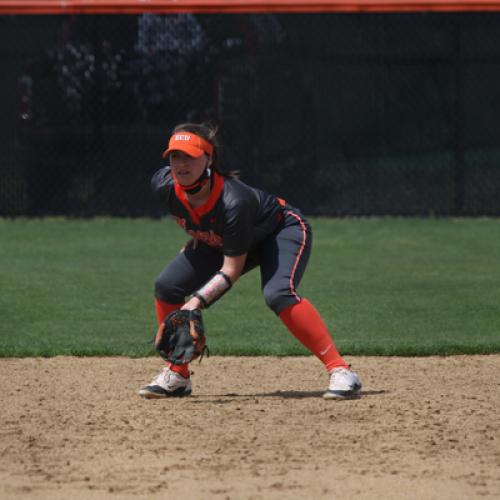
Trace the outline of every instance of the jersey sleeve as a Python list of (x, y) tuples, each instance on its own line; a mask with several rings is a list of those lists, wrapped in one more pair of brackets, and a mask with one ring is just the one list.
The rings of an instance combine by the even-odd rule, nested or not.
[(170, 168), (169, 166), (162, 168), (155, 172), (152, 178), (151, 183), (151, 187), (153, 194), (156, 198), (162, 202), (166, 202), (170, 195), (173, 185)]
[(234, 203), (230, 206), (226, 207), (226, 213), (223, 237), (223, 254), (229, 256), (237, 256), (246, 253), (249, 249), (253, 240), (255, 223), (255, 216), (258, 209), (258, 203), (256, 199), (252, 198), (246, 198)]

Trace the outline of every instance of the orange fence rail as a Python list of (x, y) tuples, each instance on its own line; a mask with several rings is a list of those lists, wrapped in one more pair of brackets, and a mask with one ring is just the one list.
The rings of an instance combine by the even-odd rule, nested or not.
[(154, 13), (263, 13), (278, 12), (287, 13), (342, 12), (346, 13), (375, 12), (427, 12), (500, 11), (500, 0), (339, 0), (179, 0), (0, 0), (0, 14), (71, 14), (75, 13), (92, 14), (102, 14), (125, 13), (134, 14), (147, 12)]

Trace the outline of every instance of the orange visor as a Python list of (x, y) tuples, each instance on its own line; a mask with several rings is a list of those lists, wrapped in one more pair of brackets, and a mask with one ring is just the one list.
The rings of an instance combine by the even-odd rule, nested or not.
[(213, 146), (207, 141), (198, 135), (185, 131), (181, 131), (172, 135), (169, 141), (168, 148), (163, 152), (162, 157), (165, 158), (173, 151), (181, 151), (192, 157), (200, 157), (205, 153), (210, 156), (213, 151)]

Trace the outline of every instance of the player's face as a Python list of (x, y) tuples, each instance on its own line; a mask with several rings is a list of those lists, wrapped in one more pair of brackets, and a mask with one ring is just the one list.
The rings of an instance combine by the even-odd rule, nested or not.
[(180, 184), (187, 186), (195, 182), (202, 174), (204, 170), (209, 164), (209, 160), (206, 154), (203, 155), (197, 158), (192, 157), (181, 151), (173, 151), (170, 155), (170, 165), (176, 178)]

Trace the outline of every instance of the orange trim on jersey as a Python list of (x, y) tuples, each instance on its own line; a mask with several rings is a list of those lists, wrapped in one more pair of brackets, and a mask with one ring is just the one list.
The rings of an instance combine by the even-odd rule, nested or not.
[(298, 220), (302, 230), (302, 241), (296, 258), (291, 272), (289, 284), (291, 293), (300, 301), (300, 298), (296, 292), (293, 281), (294, 281), (294, 276), (306, 244), (307, 232), (305, 224), (301, 218), (301, 217), (291, 211), (287, 211), (286, 213), (291, 216)]
[(196, 225), (200, 225), (200, 221), (201, 217), (207, 214), (213, 209), (221, 194), (224, 186), (224, 178), (216, 172), (213, 172), (213, 185), (209, 196), (206, 202), (198, 207), (192, 207), (187, 198), (186, 194), (178, 183), (174, 183), (175, 192), (176, 196), (181, 202), (189, 213), (192, 220)]

